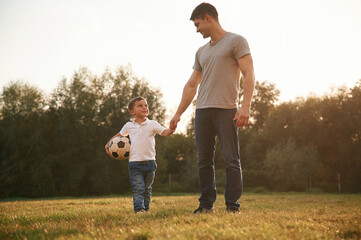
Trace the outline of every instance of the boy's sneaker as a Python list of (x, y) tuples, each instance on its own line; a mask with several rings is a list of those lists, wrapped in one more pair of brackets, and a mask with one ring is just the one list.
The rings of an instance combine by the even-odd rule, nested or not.
[(213, 207), (209, 209), (205, 208), (202, 208), (200, 207), (194, 211), (194, 214), (200, 214), (207, 213), (205, 214), (210, 213), (215, 213), (215, 211)]
[(232, 209), (227, 209), (227, 212), (230, 214), (240, 214), (240, 212), (238, 208), (230, 208)]

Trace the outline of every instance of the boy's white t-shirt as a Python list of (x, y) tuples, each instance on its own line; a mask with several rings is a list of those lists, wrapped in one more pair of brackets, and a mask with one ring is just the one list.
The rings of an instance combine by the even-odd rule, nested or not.
[(157, 121), (153, 120), (146, 119), (143, 123), (139, 124), (132, 119), (131, 121), (126, 123), (120, 131), (121, 136), (128, 136), (129, 134), (131, 144), (130, 151), (129, 161), (140, 161), (155, 160), (156, 153), (155, 146), (155, 135), (157, 134), (161, 135), (165, 128), (158, 123)]

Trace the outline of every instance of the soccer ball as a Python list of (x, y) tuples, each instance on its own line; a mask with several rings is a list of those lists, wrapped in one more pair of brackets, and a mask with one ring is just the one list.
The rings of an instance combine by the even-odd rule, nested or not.
[(117, 137), (116, 137), (110, 142), (109, 147), (109, 151), (115, 160), (125, 160), (129, 157), (130, 145), (130, 141), (127, 137), (119, 136)]

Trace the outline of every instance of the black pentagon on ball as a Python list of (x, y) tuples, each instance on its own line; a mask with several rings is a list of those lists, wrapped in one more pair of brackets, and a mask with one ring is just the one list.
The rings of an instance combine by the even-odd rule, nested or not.
[(119, 155), (115, 152), (112, 152), (112, 154), (114, 158), (118, 158)]
[(129, 152), (126, 152), (124, 155), (124, 157), (128, 157), (129, 156)]
[(119, 148), (123, 148), (125, 145), (126, 144), (122, 141), (120, 141), (117, 143), (118, 147)]

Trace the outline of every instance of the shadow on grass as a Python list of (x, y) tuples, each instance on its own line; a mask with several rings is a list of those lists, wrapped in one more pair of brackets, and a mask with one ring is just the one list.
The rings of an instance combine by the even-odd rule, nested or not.
[(92, 199), (97, 198), (95, 199), (100, 199), (105, 198), (103, 199), (110, 198), (127, 198), (133, 196), (130, 194), (125, 194), (123, 195), (112, 195), (94, 196), (81, 196), (77, 197), (71, 196), (50, 197), (44, 198), (23, 198), (19, 197), (11, 198), (0, 199), (0, 202), (6, 202), (25, 201), (37, 201), (56, 200), (67, 200), (86, 199)]
[(48, 230), (42, 229), (24, 230), (20, 230), (5, 232), (0, 232), (0, 239), (54, 239), (61, 236), (64, 237), (73, 235), (77, 235), (81, 233), (76, 229), (60, 228), (56, 228), (58, 229)]
[[(88, 199), (95, 199), (118, 198), (127, 198), (132, 197), (132, 193), (128, 193), (120, 195), (111, 195), (89, 196), (61, 196), (57, 197), (37, 198), (24, 198), (20, 197), (8, 198), (0, 199), (0, 202), (4, 202), (27, 201), (35, 201), (58, 200), (65, 200)], [(302, 192), (293, 192), (295, 191), (285, 192), (267, 191), (263, 188), (261, 189), (251, 190), (243, 192), (243, 195), (341, 195), (339, 196), (345, 195), (349, 196), (350, 195), (360, 195), (360, 193), (341, 193), (317, 192), (319, 191), (314, 192), (310, 191)], [(190, 193), (182, 192), (153, 192), (151, 196), (199, 196), (200, 193), (188, 192)], [(223, 195), (223, 194), (224, 193), (217, 193)]]
[[(0, 202), (5, 202), (26, 201), (30, 201), (51, 200), (65, 200), (86, 199), (92, 199), (97, 198), (95, 199), (110, 198), (125, 198), (132, 197), (132, 193), (125, 193), (127, 194), (117, 195), (110, 195), (90, 196), (77, 196), (79, 197), (71, 196), (61, 196), (57, 197), (37, 198), (26, 198), (20, 197), (8, 198), (0, 199)], [(186, 196), (199, 195), (199, 193), (191, 193), (173, 192), (175, 193), (169, 192), (156, 192), (152, 193), (152, 196)]]

